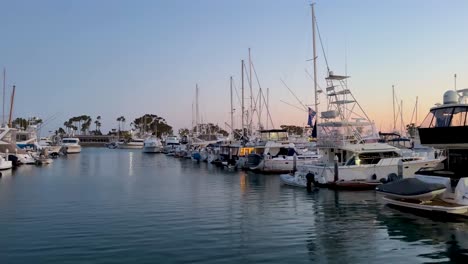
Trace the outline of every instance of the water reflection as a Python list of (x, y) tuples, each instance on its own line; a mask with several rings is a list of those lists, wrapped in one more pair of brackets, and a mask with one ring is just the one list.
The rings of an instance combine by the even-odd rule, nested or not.
[(430, 219), (428, 217), (415, 215), (414, 213), (405, 212), (391, 207), (387, 207), (378, 214), (378, 219), (386, 228), (390, 239), (402, 241), (407, 243), (431, 247), (435, 249), (427, 253), (421, 253), (419, 256), (424, 258), (440, 260), (445, 259), (452, 262), (461, 263), (461, 261), (468, 264), (468, 223), (461, 219), (450, 222), (443, 220), (438, 220), (434, 218)]
[(391, 210), (383, 205), (373, 192), (338, 192), (321, 189), (308, 195), (304, 189), (281, 186), (278, 176), (257, 174), (250, 172), (225, 170), (209, 164), (159, 155), (143, 155), (141, 151), (125, 150), (91, 149), (84, 148), (81, 154), (57, 159), (51, 166), (24, 166), (0, 179), (0, 250), (0, 263), (179, 263), (203, 262), (212, 263), (413, 263), (463, 260), (467, 247), (466, 222), (444, 223)]
[(134, 174), (134, 153), (133, 151), (129, 151), (128, 154), (129, 159), (128, 163), (129, 161), (128, 170), (128, 174), (129, 176), (133, 176)]

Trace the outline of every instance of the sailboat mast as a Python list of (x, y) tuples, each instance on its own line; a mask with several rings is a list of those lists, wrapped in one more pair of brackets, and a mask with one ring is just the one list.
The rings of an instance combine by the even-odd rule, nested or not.
[(198, 94), (199, 96), (198, 84), (196, 84), (196, 120), (197, 134), (200, 134), (200, 130), (199, 117), (199, 103), (198, 99), (199, 101)]
[(317, 64), (316, 45), (316, 27), (315, 22), (316, 24), (314, 5), (316, 4), (311, 4), (312, 14), (312, 21), (313, 49), (313, 54), (314, 74), (314, 89), (315, 101), (316, 121), (316, 123), (319, 117), (318, 106), (318, 102), (317, 95), (318, 97), (317, 90)]
[(230, 99), (231, 109), (230, 114), (231, 114), (230, 118), (231, 118), (230, 122), (231, 130), (231, 137), (235, 136), (234, 135), (234, 130), (233, 117), (234, 113), (233, 102), (233, 79), (231, 75), (230, 80)]
[(2, 108), (3, 106), (2, 117), (2, 125), (6, 124), (5, 123), (5, 98), (6, 82), (6, 68), (4, 68), (3, 71), (3, 103)]
[(393, 130), (396, 131), (396, 121), (395, 106), (395, 96), (394, 85), (392, 85), (392, 95), (393, 111)]
[(416, 98), (415, 113), (415, 124), (417, 127), (418, 123), (418, 95)]
[(244, 110), (245, 112), (244, 105), (244, 60), (241, 60), (241, 97), (241, 109), (242, 107), (241, 113), (242, 111), (241, 116), (242, 116), (241, 118), (242, 122), (241, 127), (242, 132), (241, 133), (243, 137), (245, 137), (244, 128)]
[(404, 127), (403, 118), (403, 100), (401, 100), (400, 113), (401, 122), (400, 133), (402, 136), (403, 132), (403, 125)]
[(9, 118), (8, 123), (9, 127), (12, 127), (12, 118), (14, 102), (15, 92), (15, 88), (16, 88), (14, 84), (13, 87), (11, 98), (10, 107)]
[(256, 104), (259, 106), (258, 111), (258, 127), (260, 130), (261, 126), (261, 122), (262, 106), (262, 95), (263, 97), (261, 86), (259, 89), (258, 103)]
[[(252, 81), (252, 69), (251, 54), (251, 50), (249, 47), (248, 51), (249, 55), (249, 79), (250, 97), (250, 119), (252, 119), (253, 119), (253, 98)], [(251, 127), (250, 127), (252, 123), (251, 120), (247, 122), (249, 122), (249, 131), (251, 131)]]
[(268, 125), (269, 119), (268, 121), (269, 115), (269, 88), (267, 88), (267, 92), (266, 105), (266, 128), (268, 131)]

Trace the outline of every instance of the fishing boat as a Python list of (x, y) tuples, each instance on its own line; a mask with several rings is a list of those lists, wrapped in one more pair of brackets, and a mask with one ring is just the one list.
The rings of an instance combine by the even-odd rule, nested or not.
[[(326, 78), (327, 86), (326, 90), (327, 104), (327, 109), (320, 114), (321, 122), (317, 124), (317, 147), (322, 157), (320, 162), (310, 165), (298, 166), (298, 170), (304, 175), (313, 174), (314, 184), (321, 186), (342, 189), (371, 189), (383, 182), (395, 180), (398, 170), (398, 165), (401, 161), (403, 171), (400, 176), (410, 177), (421, 168), (433, 167), (440, 163), (442, 159), (414, 156), (404, 157), (400, 149), (385, 143), (379, 143), (379, 137), (372, 122), (346, 84), (349, 76), (335, 75), (331, 70)], [(335, 171), (335, 164), (339, 166)]]
[(431, 108), (429, 113), (418, 129), (421, 144), (444, 150), (447, 157), (439, 167), (421, 170), (415, 173), (416, 181), (409, 183), (403, 181), (377, 187), (377, 191), (383, 195), (383, 200), (388, 204), (406, 209), (447, 215), (468, 217), (468, 118), (468, 89), (455, 91), (449, 90), (443, 95), (443, 104)]
[(80, 153), (81, 151), (81, 147), (79, 143), (81, 141), (77, 138), (63, 138), (62, 141), (62, 149), (65, 154), (71, 154)]

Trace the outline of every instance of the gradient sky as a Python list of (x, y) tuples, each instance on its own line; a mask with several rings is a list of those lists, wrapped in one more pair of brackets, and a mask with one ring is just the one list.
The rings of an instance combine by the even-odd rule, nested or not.
[[(204, 121), (222, 124), (229, 119), (229, 76), (233, 76), (237, 85), (240, 85), (240, 59), (248, 59), (248, 48), (252, 48), (252, 58), (263, 88), (270, 88), (271, 111), (275, 125), (286, 124), (305, 125), (306, 114), (281, 102), (298, 103), (282, 83), (281, 78), (307, 105), (313, 102), (313, 83), (304, 70), (312, 71), (312, 48), (310, 2), (302, 0), (263, 1), (259, 0), (224, 1), (216, 0), (184, 1), (129, 0), (29, 1), (21, 0), (11, 1), (1, 0), (0, 5), (0, 66), (7, 68), (7, 87), (17, 84), (14, 117), (39, 116), (48, 121), (45, 130), (54, 130), (71, 116), (84, 114), (103, 117), (103, 131), (117, 127), (116, 117), (123, 115), (130, 121), (146, 112), (164, 116), (173, 128), (190, 127), (196, 82), (200, 88), (200, 111)], [(419, 96), (420, 122), (434, 103), (440, 102), (444, 91), (453, 88), (453, 74), (457, 73), (458, 88), (468, 87), (468, 37), (466, 33), (468, 1), (395, 0), (391, 1), (324, 1), (317, 0), (316, 14), (330, 66), (335, 73), (344, 73), (346, 57), (351, 90), (380, 129), (390, 129), (392, 122), (392, 100), (391, 85), (395, 84), (398, 97), (404, 100), (405, 120), (410, 119), (416, 96)], [(324, 86), (325, 66), (321, 51), (319, 57), (320, 84)]]

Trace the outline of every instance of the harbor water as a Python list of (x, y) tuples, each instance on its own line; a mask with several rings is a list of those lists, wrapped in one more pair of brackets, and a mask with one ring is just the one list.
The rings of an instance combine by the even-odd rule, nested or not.
[(468, 221), (444, 222), (386, 207), (375, 192), (337, 192), (325, 189), (315, 190), (308, 195), (304, 189), (283, 186), (276, 175), (261, 175), (249, 172), (224, 170), (206, 163), (198, 163), (185, 159), (178, 159), (160, 154), (145, 154), (138, 150), (111, 150), (103, 148), (84, 148), (82, 153), (56, 159), (53, 164), (41, 167), (23, 166), (13, 171), (3, 171), (0, 180), (0, 263), (307, 263), (413, 263), (468, 262)]

